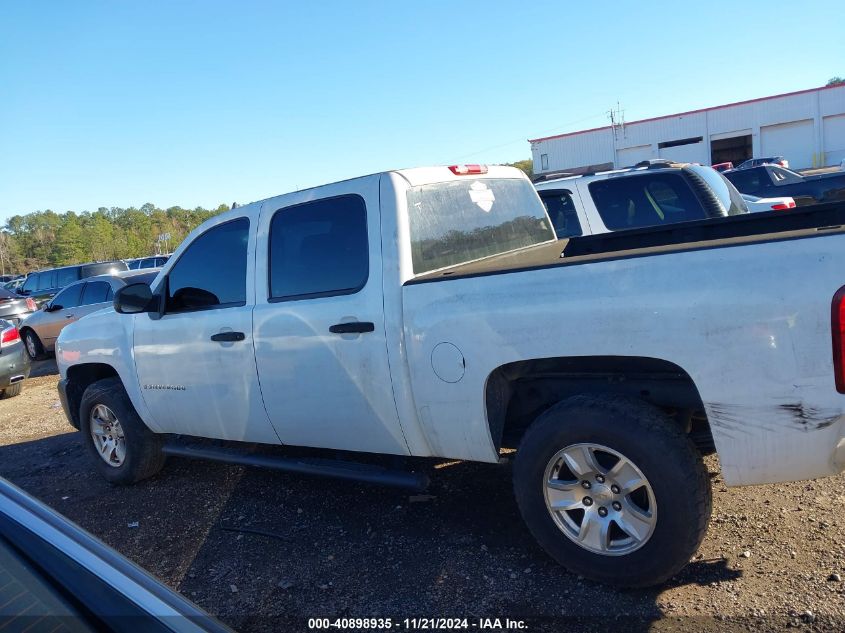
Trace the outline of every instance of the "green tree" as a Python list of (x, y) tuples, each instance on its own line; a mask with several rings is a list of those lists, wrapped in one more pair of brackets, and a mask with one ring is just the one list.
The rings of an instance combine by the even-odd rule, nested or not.
[(85, 259), (85, 252), (82, 228), (76, 215), (72, 213), (68, 213), (64, 221), (59, 227), (56, 232), (54, 248), (51, 254), (50, 263), (54, 265), (60, 265), (70, 262), (77, 262)]
[(835, 76), (828, 80), (826, 86), (830, 86), (839, 85), (845, 84), (845, 78), (843, 78), (839, 76)]
[(170, 233), (171, 237), (168, 247), (174, 250), (190, 231), (209, 218), (229, 209), (228, 205), (219, 205), (216, 209), (171, 207), (165, 210), (147, 202), (139, 208), (101, 207), (92, 212), (58, 214), (49, 210), (11, 216), (0, 234), (0, 268), (6, 272), (26, 272), (47, 266), (80, 263), (87, 261), (146, 256), (156, 253), (158, 234)]
[(533, 178), (533, 161), (530, 159), (524, 159), (526, 160), (517, 161), (513, 163), (505, 163), (505, 165), (515, 167), (523, 171), (529, 178)]

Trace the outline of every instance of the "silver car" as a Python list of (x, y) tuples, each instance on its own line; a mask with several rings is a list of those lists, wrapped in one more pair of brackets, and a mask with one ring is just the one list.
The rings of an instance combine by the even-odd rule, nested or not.
[(31, 359), (36, 360), (44, 358), (47, 353), (54, 351), (56, 338), (65, 326), (89, 314), (111, 306), (114, 292), (125, 285), (142, 282), (149, 284), (154, 280), (160, 269), (144, 269), (127, 271), (108, 275), (100, 275), (78, 281), (65, 287), (38, 311), (31, 314), (19, 325), (20, 334), (24, 341), (26, 350)]

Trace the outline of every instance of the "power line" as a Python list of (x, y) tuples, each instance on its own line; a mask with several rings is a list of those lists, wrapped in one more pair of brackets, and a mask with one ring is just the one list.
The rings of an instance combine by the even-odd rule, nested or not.
[[(602, 117), (606, 117), (607, 113), (596, 114), (581, 119), (568, 122), (547, 130), (541, 131), (537, 134), (541, 136), (549, 134), (586, 121)], [(488, 147), (474, 152), (457, 157), (457, 160), (462, 160), (480, 154), (512, 145), (518, 142), (525, 142), (525, 138), (520, 138), (493, 146)]]

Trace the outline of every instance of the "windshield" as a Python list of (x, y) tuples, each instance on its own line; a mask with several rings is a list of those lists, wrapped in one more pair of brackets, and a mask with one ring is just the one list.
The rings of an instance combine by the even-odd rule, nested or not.
[(407, 193), (413, 267), (416, 274), (471, 261), (554, 240), (555, 235), (543, 206), (533, 187), (527, 180), (517, 179), (465, 180), (437, 183), (411, 188)]

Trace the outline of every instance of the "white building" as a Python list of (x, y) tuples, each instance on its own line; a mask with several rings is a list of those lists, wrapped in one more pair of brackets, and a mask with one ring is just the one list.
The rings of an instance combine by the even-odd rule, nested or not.
[(678, 161), (711, 164), (731, 161), (735, 164), (752, 157), (785, 156), (792, 168), (798, 169), (839, 164), (845, 157), (845, 84), (806, 90), (632, 122), (530, 140), (535, 174), (564, 171), (575, 173), (599, 169), (629, 166), (646, 159), (666, 158)]

